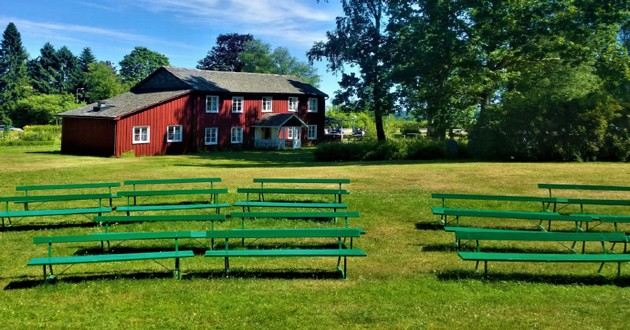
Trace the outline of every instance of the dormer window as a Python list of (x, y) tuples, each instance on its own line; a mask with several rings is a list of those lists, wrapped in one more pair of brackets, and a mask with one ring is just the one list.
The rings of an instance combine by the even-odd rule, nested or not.
[(215, 95), (209, 95), (207, 96), (206, 97), (206, 113), (218, 113), (219, 111), (219, 97)]

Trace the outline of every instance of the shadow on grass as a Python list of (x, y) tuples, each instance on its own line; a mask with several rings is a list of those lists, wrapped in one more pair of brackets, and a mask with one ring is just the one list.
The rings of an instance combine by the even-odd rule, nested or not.
[[(57, 155), (61, 155), (61, 151), (59, 150), (48, 150), (46, 151), (27, 151), (24, 153), (29, 154), (40, 154)], [(78, 154), (77, 156), (79, 156)]]
[(415, 224), (415, 228), (418, 230), (424, 230), (443, 231), (444, 229), (444, 225), (438, 222), (434, 221), (430, 222), (419, 222)]
[(490, 282), (522, 282), (561, 285), (614, 285), (620, 287), (630, 287), (630, 277), (622, 275), (621, 277), (606, 277), (602, 275), (557, 275), (541, 274), (519, 273), (497, 273), (489, 272), (486, 276), (483, 271), (465, 270), (453, 270), (436, 273), (439, 281), (479, 280)]
[[(246, 270), (231, 270), (227, 275), (222, 269), (196, 272), (183, 272), (182, 276), (182, 280), (193, 280), (223, 278), (227, 280), (231, 278), (268, 279), (282, 279), (286, 280), (307, 279), (342, 279), (342, 273), (336, 270), (307, 269), (303, 270), (262, 270), (258, 269)], [(142, 272), (128, 273), (106, 274), (81, 274), (61, 275), (56, 279), (55, 283), (68, 283), (73, 284), (97, 281), (126, 280), (141, 280), (170, 279), (174, 280), (172, 271), (162, 271), (158, 272)], [(29, 279), (12, 280), (8, 285), (4, 287), (5, 291), (12, 290), (29, 289), (52, 284), (42, 279)]]
[(92, 222), (58, 222), (60, 223), (40, 224), (33, 224), (17, 225), (13, 224), (0, 227), (0, 232), (18, 232), (22, 231), (45, 230), (51, 230), (69, 228), (89, 228), (97, 226), (97, 224)]

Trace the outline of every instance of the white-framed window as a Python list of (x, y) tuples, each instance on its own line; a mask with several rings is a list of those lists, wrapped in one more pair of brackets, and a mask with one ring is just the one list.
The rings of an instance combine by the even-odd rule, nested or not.
[(133, 127), (132, 136), (132, 144), (145, 144), (150, 142), (150, 127), (148, 126), (135, 126)]
[(288, 111), (291, 112), (297, 112), (298, 110), (299, 101), (298, 97), (289, 97), (288, 100)]
[(318, 102), (317, 98), (309, 98), (308, 101), (308, 105), (307, 112), (318, 112)]
[(243, 111), (243, 97), (241, 96), (235, 96), (233, 97), (232, 98), (232, 113), (242, 113)]
[(272, 112), (272, 97), (263, 97), (262, 100), (262, 112)]
[(243, 128), (241, 127), (232, 127), (231, 130), (231, 143), (234, 144), (239, 144), (243, 143)]
[(207, 145), (217, 145), (218, 143), (218, 128), (216, 127), (206, 127), (204, 133), (204, 144)]
[(219, 97), (215, 95), (207, 95), (206, 98), (206, 108), (205, 112), (208, 113), (218, 113), (219, 111)]
[(168, 126), (167, 127), (167, 142), (182, 142), (183, 138), (183, 126), (181, 125), (170, 125)]
[(310, 140), (316, 140), (317, 138), (317, 125), (308, 125), (308, 129), (307, 138)]
[(286, 135), (288, 140), (293, 140), (295, 137), (295, 133), (296, 129), (293, 127), (287, 127), (286, 130)]

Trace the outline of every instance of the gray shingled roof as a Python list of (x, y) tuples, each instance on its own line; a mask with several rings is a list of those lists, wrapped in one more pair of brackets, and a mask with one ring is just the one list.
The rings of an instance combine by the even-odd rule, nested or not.
[(180, 90), (176, 91), (157, 92), (145, 93), (139, 93), (127, 92), (117, 96), (101, 101), (105, 106), (98, 108), (98, 103), (89, 104), (81, 108), (71, 110), (58, 114), (60, 117), (81, 117), (104, 118), (109, 118), (113, 119), (131, 113), (142, 110), (148, 107), (168, 100), (184, 94), (190, 93), (190, 90)]
[(253, 127), (274, 127), (272, 128), (292, 126), (294, 127), (299, 126), (307, 126), (301, 119), (294, 114), (288, 113), (282, 113), (280, 114), (265, 114), (261, 119), (257, 120)]
[(286, 75), (255, 73), (214, 71), (205, 70), (177, 68), (171, 67), (163, 67), (169, 72), (189, 85), (193, 89), (198, 91), (213, 92), (247, 93), (298, 94), (314, 95), (327, 97), (327, 95), (318, 89), (300, 80), (294, 76)]

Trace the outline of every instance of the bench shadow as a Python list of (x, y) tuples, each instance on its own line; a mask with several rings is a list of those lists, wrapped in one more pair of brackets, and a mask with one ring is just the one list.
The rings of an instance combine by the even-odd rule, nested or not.
[[(220, 278), (279, 279), (291, 280), (300, 279), (343, 279), (342, 274), (336, 270), (309, 269), (299, 270), (282, 270), (284, 269), (273, 270), (247, 269), (249, 270), (231, 269), (227, 275), (221, 268), (216, 270), (185, 272), (182, 273), (182, 280), (209, 279)], [(141, 272), (127, 273), (105, 274), (76, 274), (62, 275), (57, 278), (55, 283), (61, 283), (74, 284), (99, 281), (126, 280), (139, 280), (170, 279), (174, 280), (172, 271), (157, 271), (153, 272)], [(34, 279), (31, 278), (15, 280), (10, 282), (2, 289), (6, 291), (13, 290), (30, 289), (53, 284), (49, 283), (42, 279)]]
[[(73, 284), (94, 281), (119, 280), (129, 279), (138, 280), (163, 279), (173, 278), (173, 273), (170, 271), (162, 271), (158, 272), (144, 272), (128, 273), (106, 274), (78, 274), (62, 275), (57, 278), (56, 283), (68, 283)], [(42, 286), (49, 285), (44, 279), (27, 279), (25, 280), (19, 280), (11, 281), (8, 285), (4, 287), (4, 291), (11, 290), (28, 289)]]
[(246, 269), (230, 269), (230, 271), (227, 275), (223, 270), (216, 270), (197, 272), (191, 272), (184, 274), (184, 279), (213, 279), (224, 278), (229, 280), (231, 278), (254, 279), (282, 279), (286, 280), (309, 279), (342, 279), (343, 277), (339, 271), (316, 269), (292, 270), (287, 271), (282, 269), (274, 270)]
[(620, 287), (630, 287), (630, 277), (622, 275), (621, 277), (607, 277), (600, 275), (558, 275), (542, 274), (520, 273), (503, 273), (489, 272), (486, 276), (483, 271), (465, 270), (450, 270), (448, 271), (438, 272), (436, 276), (438, 280), (443, 281), (478, 280), (489, 282), (522, 282), (561, 285), (590, 285), (594, 286), (607, 285), (614, 285)]
[(19, 232), (23, 231), (46, 230), (50, 230), (70, 228), (89, 228), (97, 226), (97, 224), (93, 222), (81, 222), (83, 223), (75, 222), (77, 223), (63, 222), (65, 223), (41, 224), (9, 225), (8, 226), (0, 227), (0, 232)]
[(426, 230), (439, 231), (443, 231), (444, 229), (444, 225), (439, 223), (440, 222), (433, 221), (431, 222), (417, 222), (414, 227), (418, 230)]

